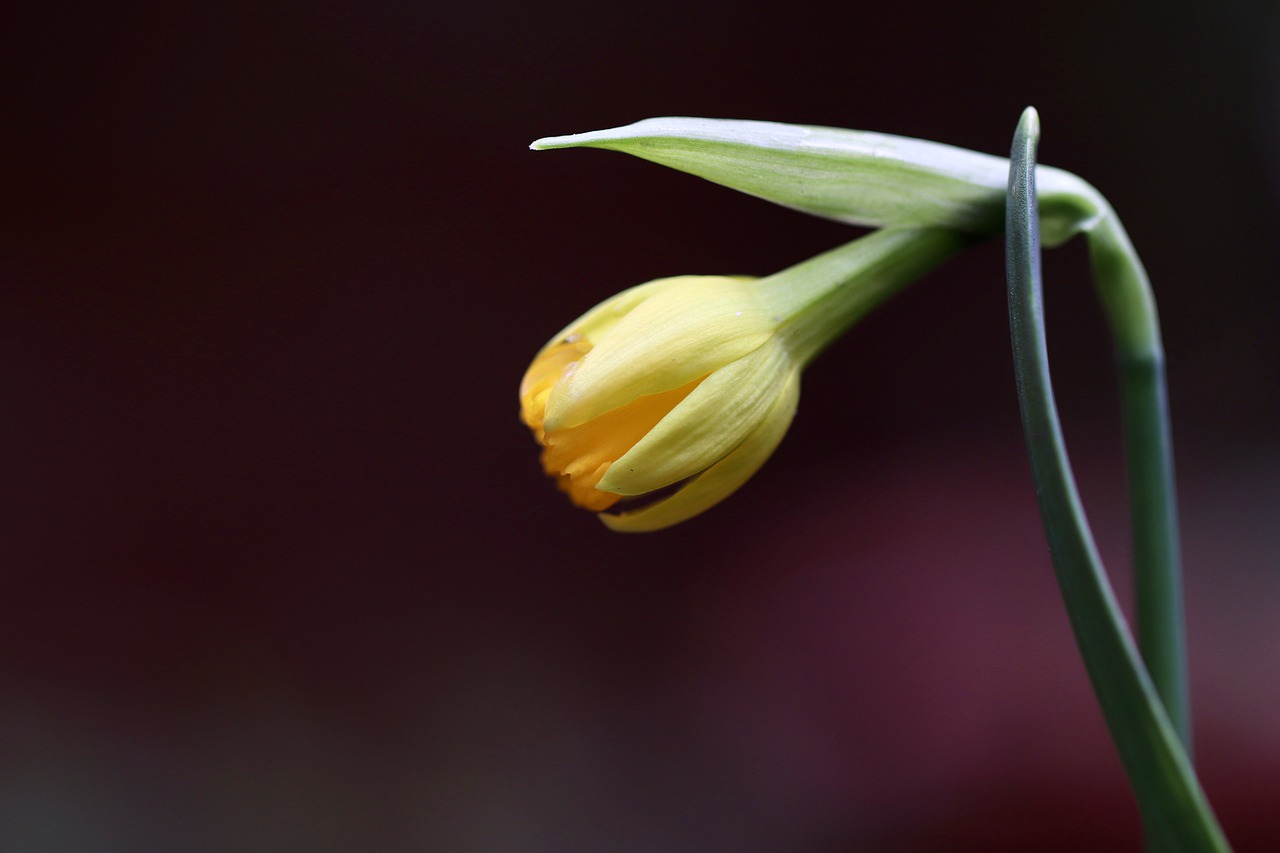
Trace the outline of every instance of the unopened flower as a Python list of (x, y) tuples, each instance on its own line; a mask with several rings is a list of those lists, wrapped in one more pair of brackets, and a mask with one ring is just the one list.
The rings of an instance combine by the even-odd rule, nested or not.
[(712, 507), (743, 485), (764, 463), (780, 443), (796, 412), (801, 369), (858, 317), (959, 248), (963, 239), (943, 229), (885, 229), (764, 279), (715, 276), (685, 276), (661, 279), (616, 294), (568, 326), (539, 351), (520, 386), (521, 416), (543, 448), (542, 465), (576, 505), (599, 513), (609, 528), (624, 531), (655, 531), (692, 517)]
[(659, 280), (618, 294), (572, 324), (541, 351), (526, 373), (520, 389), (522, 418), (543, 446), (543, 465), (576, 505), (602, 513), (626, 498), (654, 496), (673, 486), (675, 491), (632, 510), (600, 516), (614, 530), (657, 530), (698, 514), (731, 494), (765, 462), (782, 438), (795, 412), (799, 389), (799, 366), (781, 338), (753, 279), (687, 276)]

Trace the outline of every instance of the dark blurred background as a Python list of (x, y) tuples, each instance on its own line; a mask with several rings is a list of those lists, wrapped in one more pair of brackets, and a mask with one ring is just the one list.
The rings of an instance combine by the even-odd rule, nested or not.
[[(1198, 759), (1207, 792), (1238, 851), (1273, 849), (1280, 774), (1280, 556), (1277, 374), (1280, 370), (1280, 15), (1266, 2), (1018, 4), (542, 3), (322, 2), (50, 5), (10, 21), (3, 158), (0, 577), (0, 851), (706, 851), (1139, 850), (1136, 809), (1080, 664), (1047, 559), (1018, 425), (998, 241), (972, 249), (866, 320), (808, 371), (799, 415), (784, 446), (748, 486), (705, 517), (662, 534), (617, 536), (566, 503), (539, 471), (536, 446), (517, 420), (516, 385), (531, 355), (564, 323), (622, 287), (678, 273), (771, 273), (856, 236), (853, 229), (799, 215), (617, 153), (527, 151), (533, 138), (620, 125), (659, 114), (821, 123), (916, 136), (1004, 155), (1021, 109), (1035, 104), (1043, 121), (1042, 160), (1082, 174), (1117, 207), (1153, 277), (1165, 325), (1183, 512)], [(1049, 327), (1059, 396), (1086, 503), (1122, 598), (1128, 590), (1125, 502), (1114, 374), (1080, 242), (1046, 256)]]

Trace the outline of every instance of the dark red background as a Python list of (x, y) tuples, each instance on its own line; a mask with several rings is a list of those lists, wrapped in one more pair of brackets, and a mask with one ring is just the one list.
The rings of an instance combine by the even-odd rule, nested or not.
[[(538, 471), (535, 446), (516, 418), (515, 386), (530, 356), (563, 323), (621, 287), (678, 273), (771, 273), (856, 234), (615, 153), (526, 151), (531, 140), (674, 113), (826, 124), (913, 135), (1004, 154), (1023, 106), (1041, 110), (1043, 160), (1083, 174), (1116, 205), (1153, 276), (1165, 324), (1182, 494), (1199, 760), (1206, 789), (1238, 851), (1271, 849), (1280, 781), (1277, 370), (1280, 22), (1266, 4), (1005, 4), (543, 3), (475, 7), (380, 1), (137, 5), (98, 10), (56, 6), (11, 25), (3, 171), (0, 458), (6, 486), (0, 513), (0, 848), (7, 850), (875, 851), (1139, 849), (1136, 810), (1077, 657), (1047, 559), (1018, 427), (997, 242), (969, 251), (867, 320), (808, 371), (798, 420), (773, 461), (736, 497), (697, 521), (660, 535), (616, 536), (564, 502)], [(1110, 359), (1079, 243), (1046, 257), (1049, 323), (1059, 391), (1086, 501), (1122, 595), (1127, 588), (1123, 481)]]

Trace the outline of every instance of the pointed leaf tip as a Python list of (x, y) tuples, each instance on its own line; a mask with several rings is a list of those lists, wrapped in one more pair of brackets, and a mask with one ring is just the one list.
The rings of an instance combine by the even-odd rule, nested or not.
[(574, 147), (583, 145), (592, 134), (588, 133), (543, 137), (536, 140), (529, 146), (531, 150), (549, 150)]
[(1033, 106), (1028, 106), (1024, 111), (1019, 122), (1019, 130), (1026, 138), (1038, 138), (1040, 134), (1040, 122), (1037, 111)]

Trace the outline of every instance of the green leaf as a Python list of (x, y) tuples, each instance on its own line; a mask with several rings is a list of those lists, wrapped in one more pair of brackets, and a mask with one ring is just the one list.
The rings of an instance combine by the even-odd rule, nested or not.
[(1006, 239), (1009, 308), (1015, 367), (1023, 424), (1046, 536), (1066, 608), (1088, 674), (1136, 796), (1151, 850), (1165, 851), (1224, 851), (1230, 849), (1195, 775), (1191, 762), (1139, 656), (1100, 560), (1077, 491), (1059, 421), (1050, 378), (1044, 324), (1037, 220), (1035, 155), (1040, 130), (1036, 111), (1028, 109), (1020, 122), (1014, 141), (1008, 187)]

